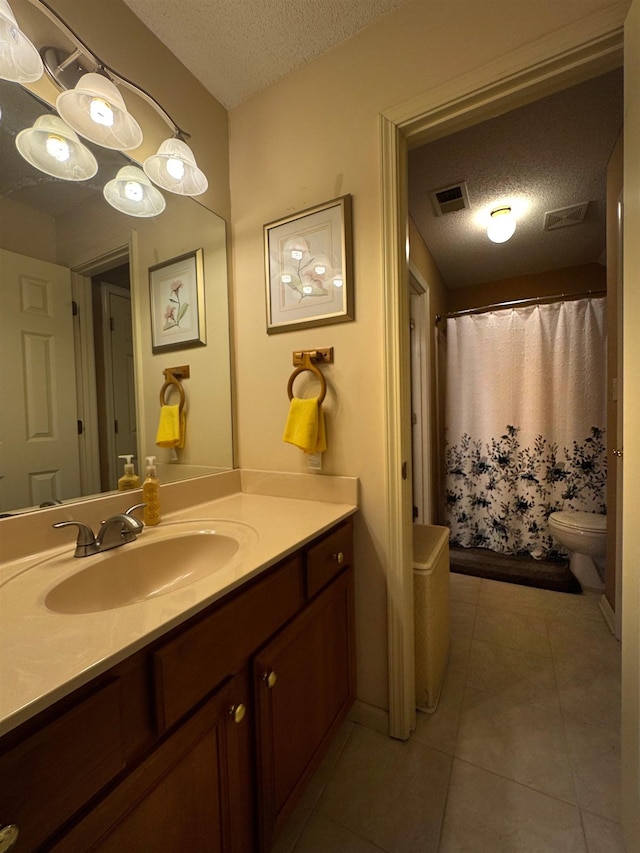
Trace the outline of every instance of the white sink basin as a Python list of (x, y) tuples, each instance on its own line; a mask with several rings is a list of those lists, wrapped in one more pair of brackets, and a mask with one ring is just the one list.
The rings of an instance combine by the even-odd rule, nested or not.
[[(235, 522), (210, 520), (166, 523), (156, 528), (145, 528), (136, 541), (97, 555), (83, 558), (71, 558), (78, 571), (63, 579), (47, 593), (44, 600), (45, 606), (51, 611), (73, 614), (97, 612), (117, 608), (176, 591), (227, 567), (238, 558), (244, 557), (258, 542), (257, 532), (247, 525)], [(54, 561), (60, 565), (60, 557)]]

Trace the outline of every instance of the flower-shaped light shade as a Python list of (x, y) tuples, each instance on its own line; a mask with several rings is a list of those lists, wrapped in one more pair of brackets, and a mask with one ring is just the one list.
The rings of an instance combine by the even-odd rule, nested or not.
[(166, 205), (165, 199), (156, 187), (154, 187), (142, 170), (135, 166), (128, 165), (119, 170), (116, 177), (105, 185), (103, 192), (105, 198), (110, 205), (119, 211), (128, 215), (139, 217), (153, 217), (162, 213)]
[(492, 242), (497, 243), (502, 243), (508, 241), (513, 235), (516, 229), (516, 219), (510, 206), (504, 206), (494, 209), (491, 213), (491, 219), (487, 231), (487, 235)]
[(171, 138), (164, 141), (160, 146), (157, 153), (145, 159), (143, 166), (144, 171), (153, 182), (165, 190), (181, 195), (192, 196), (198, 195), (206, 191), (208, 184), (207, 178), (197, 165), (193, 153), (188, 145), (183, 141), (177, 138)]
[(123, 98), (115, 85), (105, 75), (95, 72), (89, 72), (81, 77), (74, 89), (61, 92), (56, 101), (56, 109), (65, 121), (82, 136), (104, 147), (115, 150), (129, 150), (139, 146), (143, 138), (142, 130), (133, 116), (128, 112)]
[(20, 29), (7, 0), (0, 0), (0, 78), (14, 82), (25, 83), (37, 81), (43, 74), (43, 64), (37, 49)]
[(81, 142), (76, 134), (62, 119), (55, 115), (45, 114), (36, 119), (33, 126), (20, 131), (16, 138), (17, 149), (24, 159), (39, 170), (49, 175), (69, 181), (83, 181), (91, 178), (98, 172), (98, 164), (92, 152)]

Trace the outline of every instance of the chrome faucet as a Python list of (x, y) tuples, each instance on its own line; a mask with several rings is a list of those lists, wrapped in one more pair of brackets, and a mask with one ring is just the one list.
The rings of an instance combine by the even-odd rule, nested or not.
[(75, 526), (79, 529), (74, 557), (85, 557), (109, 550), (135, 540), (137, 536), (144, 528), (144, 523), (133, 515), (134, 510), (144, 507), (144, 502), (128, 508), (124, 513), (118, 513), (102, 522), (99, 531), (95, 537), (91, 527), (83, 522), (75, 521), (64, 521), (53, 524), (53, 528), (61, 528), (69, 526)]

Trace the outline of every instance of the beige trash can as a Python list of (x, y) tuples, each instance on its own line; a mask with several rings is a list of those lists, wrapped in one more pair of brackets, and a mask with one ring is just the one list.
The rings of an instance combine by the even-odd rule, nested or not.
[(449, 574), (449, 529), (442, 526), (413, 524), (414, 607), (415, 611), (415, 668), (416, 706), (418, 710), (430, 713), (436, 711), (449, 655), (450, 643)]

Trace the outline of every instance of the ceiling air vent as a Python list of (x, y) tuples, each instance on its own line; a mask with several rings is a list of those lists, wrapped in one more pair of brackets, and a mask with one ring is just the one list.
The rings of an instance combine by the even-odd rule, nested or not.
[(546, 212), (544, 222), (544, 230), (548, 231), (579, 224), (584, 220), (589, 203), (588, 201), (583, 203), (564, 208)]
[(442, 216), (446, 214), (469, 208), (470, 207), (467, 189), (465, 182), (461, 182), (430, 192), (434, 207), (437, 216)]

